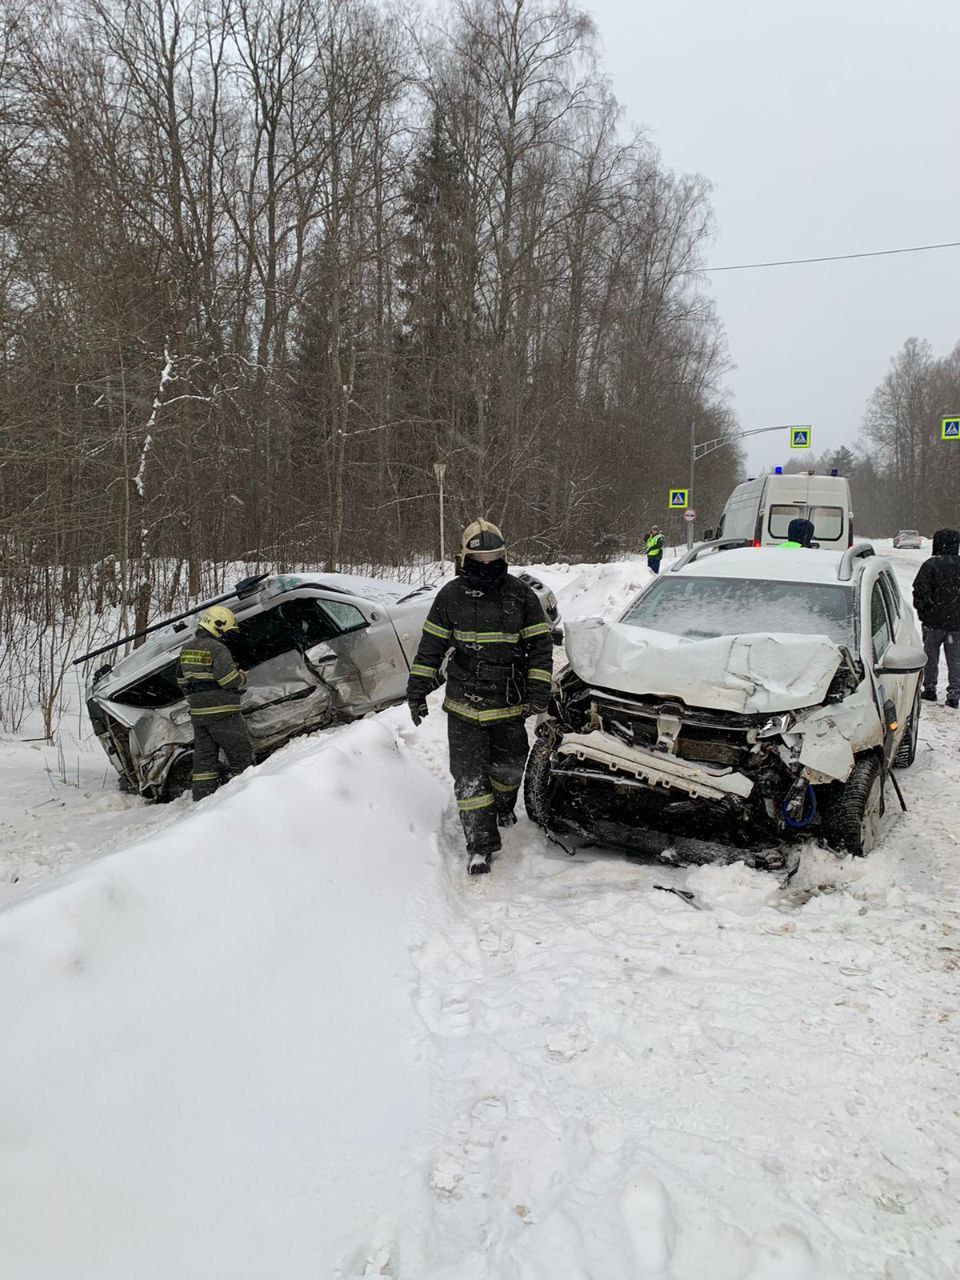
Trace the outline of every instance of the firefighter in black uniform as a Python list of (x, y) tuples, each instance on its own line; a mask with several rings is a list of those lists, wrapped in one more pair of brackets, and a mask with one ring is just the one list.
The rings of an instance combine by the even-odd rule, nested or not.
[(480, 519), (464, 530), (457, 578), (441, 587), (429, 612), (408, 684), (407, 697), (415, 726), (427, 713), (426, 696), (441, 683), (440, 668), (447, 653), (452, 651), (447, 671), (444, 709), (447, 713), (450, 766), (467, 846), (471, 875), (489, 871), (491, 855), (502, 847), (498, 827), (515, 823), (514, 809), (528, 751), (524, 718), (547, 710), (552, 682), (552, 638), (539, 599), (529, 587), (507, 573), (506, 548), (500, 529)]
[(187, 696), (194, 733), (192, 796), (195, 802), (213, 793), (220, 786), (219, 749), (224, 751), (232, 778), (253, 763), (253, 748), (248, 729), (241, 713), (240, 694), (246, 684), (245, 674), (238, 668), (223, 638), (227, 634), (240, 631), (234, 613), (224, 606), (210, 606), (200, 617), (196, 633), (184, 646), (179, 656), (177, 682)]

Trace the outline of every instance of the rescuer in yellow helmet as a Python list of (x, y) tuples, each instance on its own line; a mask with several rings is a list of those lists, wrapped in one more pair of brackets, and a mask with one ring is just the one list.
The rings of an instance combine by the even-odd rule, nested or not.
[(196, 633), (182, 648), (178, 661), (177, 683), (185, 694), (189, 705), (194, 737), (192, 796), (195, 801), (213, 793), (220, 784), (219, 754), (222, 749), (232, 777), (254, 763), (252, 741), (241, 711), (240, 695), (246, 684), (245, 674), (237, 666), (223, 637), (240, 632), (234, 612), (223, 605), (210, 605), (200, 616)]

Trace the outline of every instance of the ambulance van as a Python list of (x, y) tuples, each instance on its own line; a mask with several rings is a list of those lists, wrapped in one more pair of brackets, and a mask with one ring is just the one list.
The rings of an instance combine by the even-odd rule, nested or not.
[(777, 545), (787, 539), (790, 521), (798, 517), (809, 519), (814, 523), (813, 543), (825, 549), (841, 550), (853, 544), (853, 514), (848, 480), (841, 475), (796, 474), (771, 474), (746, 481), (734, 488), (726, 504), (714, 537), (741, 538), (758, 546)]

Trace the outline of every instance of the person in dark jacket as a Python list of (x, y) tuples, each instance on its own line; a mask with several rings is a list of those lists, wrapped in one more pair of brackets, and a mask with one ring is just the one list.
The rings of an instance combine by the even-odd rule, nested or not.
[(810, 549), (812, 545), (812, 540), (815, 529), (814, 523), (805, 518), (799, 517), (791, 520), (788, 526), (787, 540), (777, 545), (781, 547), (799, 549), (803, 548)]
[(194, 735), (192, 798), (197, 801), (213, 793), (220, 786), (219, 751), (224, 750), (232, 778), (254, 762), (252, 742), (241, 712), (240, 695), (246, 684), (245, 674), (238, 668), (223, 637), (240, 629), (232, 610), (222, 606), (211, 606), (201, 615), (196, 633), (182, 648), (178, 661), (177, 683), (186, 695), (189, 706)]
[(935, 533), (932, 546), (933, 555), (922, 564), (914, 580), (913, 591), (914, 606), (922, 624), (924, 648), (927, 656), (922, 697), (929, 701), (936, 701), (941, 647), (946, 657), (948, 676), (946, 706), (956, 709), (960, 706), (960, 553), (960, 532), (954, 529), (941, 529)]
[(449, 653), (443, 709), (447, 712), (450, 769), (467, 846), (470, 874), (489, 872), (491, 855), (502, 847), (498, 828), (515, 823), (514, 809), (528, 753), (525, 717), (547, 711), (552, 683), (552, 635), (536, 593), (507, 572), (506, 547), (499, 528), (480, 519), (464, 530), (457, 578), (441, 587), (430, 609), (408, 683), (407, 700), (415, 727), (427, 714), (427, 695), (441, 683), (440, 668)]

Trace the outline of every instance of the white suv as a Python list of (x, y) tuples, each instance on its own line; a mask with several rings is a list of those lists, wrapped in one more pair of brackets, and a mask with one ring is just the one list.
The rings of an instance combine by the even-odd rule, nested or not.
[(889, 768), (909, 766), (915, 757), (924, 656), (914, 615), (901, 596), (891, 565), (864, 542), (842, 552), (784, 548), (730, 549), (721, 541), (696, 547), (638, 595), (615, 624), (592, 618), (567, 625), (568, 662), (530, 758), (525, 791), (528, 813), (548, 830), (586, 841), (693, 860), (720, 856), (731, 843), (745, 859), (761, 864), (782, 861), (784, 838), (817, 834), (830, 845), (857, 854), (867, 853), (876, 841)]

